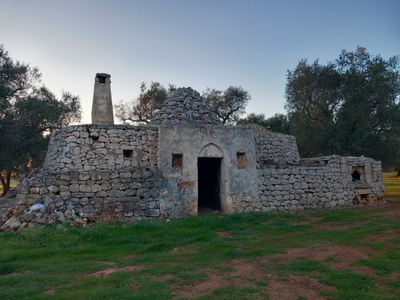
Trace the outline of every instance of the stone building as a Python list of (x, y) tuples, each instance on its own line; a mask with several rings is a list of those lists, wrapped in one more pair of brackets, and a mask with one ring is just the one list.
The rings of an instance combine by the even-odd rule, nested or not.
[[(208, 211), (218, 211), (225, 213), (260, 211), (294, 211), (308, 208), (325, 209), (364, 204), (372, 204), (383, 200), (384, 188), (381, 163), (370, 158), (333, 156), (308, 159), (300, 159), (294, 136), (269, 132), (262, 127), (254, 124), (243, 126), (223, 126), (198, 92), (190, 88), (180, 88), (165, 102), (163, 108), (156, 113), (148, 126), (113, 125), (110, 80), (110, 75), (101, 73), (96, 76), (92, 116), (93, 124), (68, 126), (52, 134), (44, 167), (24, 176), (19, 185), (0, 201), (2, 209), (0, 225), (3, 230), (13, 230), (36, 224), (68, 222), (81, 226), (100, 220), (112, 222), (118, 220), (130, 222), (139, 219), (192, 216)], [(99, 98), (104, 109), (99, 109)]]

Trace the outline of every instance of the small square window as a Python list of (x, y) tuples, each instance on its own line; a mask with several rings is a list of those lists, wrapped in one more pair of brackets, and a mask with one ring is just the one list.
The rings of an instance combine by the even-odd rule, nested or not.
[(133, 150), (123, 150), (123, 157), (126, 158), (132, 158), (133, 156)]
[(183, 155), (181, 154), (172, 154), (172, 167), (174, 170), (178, 170), (182, 169), (182, 159)]
[(237, 168), (240, 169), (244, 169), (246, 168), (245, 159), (245, 153), (239, 152), (237, 154)]

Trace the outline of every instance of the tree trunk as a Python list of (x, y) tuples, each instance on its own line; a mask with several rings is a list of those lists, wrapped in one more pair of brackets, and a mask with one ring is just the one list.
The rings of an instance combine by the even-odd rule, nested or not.
[(400, 177), (400, 171), (397, 171), (397, 173), (395, 177)]
[(0, 196), (1, 197), (5, 196), (8, 192), (10, 188), (11, 176), (11, 174), (9, 172), (5, 171), (6, 178), (4, 178), (3, 174), (0, 174), (0, 180), (3, 187), (3, 192)]

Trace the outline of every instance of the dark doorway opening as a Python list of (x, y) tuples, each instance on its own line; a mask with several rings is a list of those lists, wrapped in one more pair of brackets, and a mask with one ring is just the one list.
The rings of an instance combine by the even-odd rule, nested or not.
[(220, 189), (221, 175), (221, 162), (222, 158), (207, 158), (200, 157), (198, 160), (198, 214), (216, 211), (221, 211)]

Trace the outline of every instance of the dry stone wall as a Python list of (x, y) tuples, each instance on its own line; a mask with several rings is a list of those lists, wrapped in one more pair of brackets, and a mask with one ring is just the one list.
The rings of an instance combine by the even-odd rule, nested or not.
[[(295, 211), (296, 210), (302, 210), (306, 208), (321, 209), (349, 206), (363, 202), (365, 203), (372, 204), (383, 200), (383, 193), (385, 189), (383, 182), (382, 174), (381, 163), (369, 158), (349, 157), (331, 156), (312, 159), (302, 159), (299, 165), (295, 166), (274, 164), (270, 165), (265, 165), (258, 170), (259, 174), (259, 194), (260, 202), (257, 209), (262, 211), (285, 210)], [(364, 171), (362, 181), (353, 181), (352, 172), (357, 168)]]
[[(2, 201), (7, 204), (0, 219), (0, 227), (6, 230), (13, 230), (36, 224), (69, 222), (81, 226), (93, 221), (101, 220), (108, 221), (130, 221), (143, 218), (154, 218), (160, 215), (160, 175), (157, 166), (158, 138), (158, 126), (140, 127), (120, 126), (84, 125), (67, 127), (53, 134), (46, 159), (45, 167), (40, 170), (36, 170), (21, 179), (21, 184), (9, 193), (8, 197)], [(43, 210), (32, 212), (29, 208), (34, 204), (44, 204)], [(5, 213), (8, 207), (12, 208)]]
[[(21, 184), (0, 201), (0, 230), (16, 230), (34, 225), (68, 222), (81, 227), (98, 220), (113, 222), (119, 220), (129, 222), (140, 219), (190, 215), (197, 210), (197, 179), (198, 157), (208, 157), (200, 150), (220, 149), (222, 190), (225, 197), (221, 203), (226, 212), (269, 211), (287, 211), (334, 208), (382, 201), (384, 188), (381, 163), (370, 158), (330, 156), (300, 160), (294, 136), (268, 132), (256, 125), (249, 125), (245, 128), (197, 125), (196, 126), (165, 126), (83, 125), (66, 127), (52, 134), (44, 168), (32, 172), (21, 179)], [(174, 169), (172, 164), (174, 153), (182, 156), (182, 169)], [(239, 165), (239, 157), (243, 157), (243, 165)], [(40, 204), (36, 209), (31, 208), (35, 204)]]
[(51, 171), (58, 171), (67, 172), (71, 171), (88, 172), (92, 170), (103, 171), (110, 171), (126, 169), (138, 167), (148, 167), (153, 168), (157, 166), (158, 137), (159, 126), (138, 126), (116, 125), (112, 126), (100, 125), (84, 125), (80, 126), (70, 126), (53, 133), (46, 157), (44, 168)]
[(283, 134), (270, 132), (261, 126), (254, 124), (246, 125), (246, 127), (252, 128), (254, 132), (256, 147), (257, 163), (259, 168), (269, 165), (274, 164), (297, 164), (300, 160), (299, 154), (295, 137), (290, 135)]

